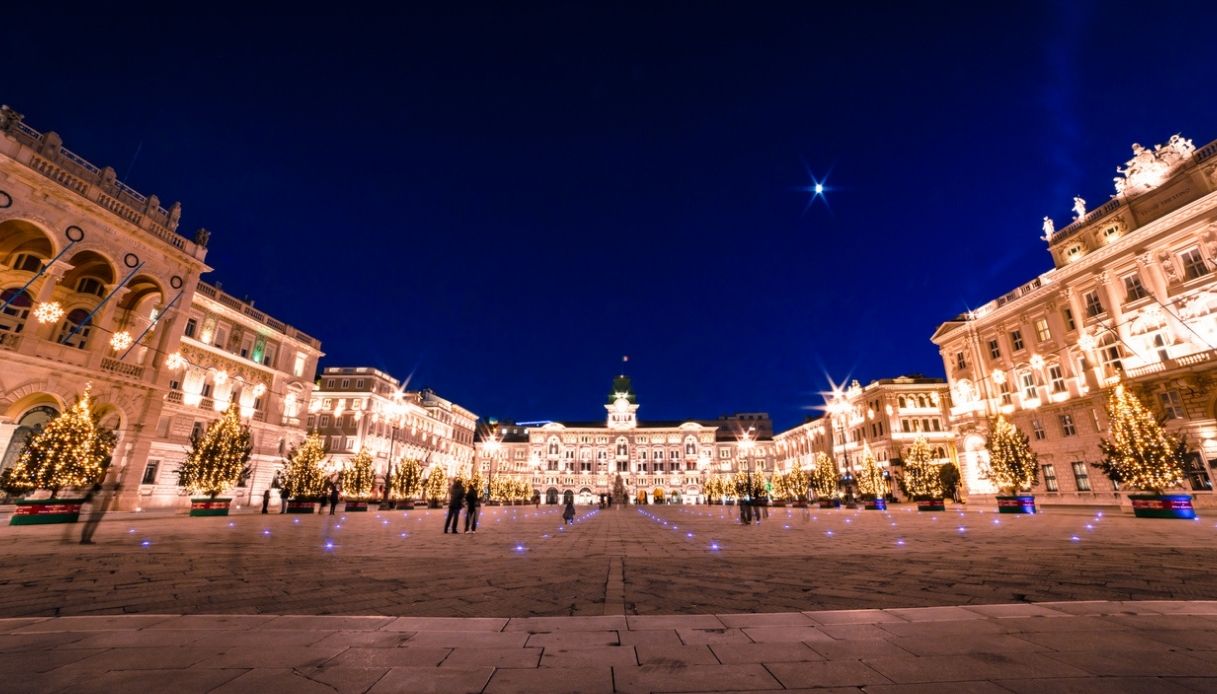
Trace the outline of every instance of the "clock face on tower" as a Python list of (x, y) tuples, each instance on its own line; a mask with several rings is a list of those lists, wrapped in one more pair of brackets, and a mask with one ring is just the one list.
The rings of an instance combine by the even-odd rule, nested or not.
[(628, 412), (629, 403), (626, 398), (617, 398), (614, 404), (614, 406), (617, 412)]

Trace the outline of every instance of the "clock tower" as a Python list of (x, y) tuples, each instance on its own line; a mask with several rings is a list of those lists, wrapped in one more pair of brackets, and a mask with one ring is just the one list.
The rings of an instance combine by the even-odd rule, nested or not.
[(608, 401), (605, 406), (607, 413), (607, 428), (620, 431), (637, 428), (636, 412), (639, 407), (628, 376), (622, 374), (614, 378), (611, 391), (608, 396)]

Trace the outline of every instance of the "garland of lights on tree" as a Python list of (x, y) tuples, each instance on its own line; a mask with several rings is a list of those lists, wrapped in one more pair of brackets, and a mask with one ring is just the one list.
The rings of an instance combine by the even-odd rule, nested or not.
[(823, 451), (818, 451), (815, 456), (815, 465), (811, 473), (811, 485), (817, 496), (823, 498), (834, 496), (837, 494), (840, 481), (840, 474), (836, 463)]
[(252, 435), (249, 427), (241, 423), (238, 407), (234, 402), (220, 418), (209, 424), (205, 431), (192, 434), (190, 441), (190, 450), (178, 469), (178, 484), (194, 493), (205, 494), (213, 499), (234, 486), (239, 480), (252, 454)]
[(864, 451), (862, 464), (856, 477), (859, 493), (865, 497), (878, 498), (886, 496), (887, 486), (883, 473), (868, 446)]
[(447, 475), (441, 467), (435, 466), (431, 469), (426, 479), (424, 490), (425, 496), (429, 501), (438, 502), (447, 499), (449, 492), (449, 486), (447, 480)]
[(63, 489), (90, 487), (102, 480), (109, 465), (116, 438), (114, 432), (103, 428), (92, 411), (90, 388), (86, 387), (73, 406), (45, 424), (43, 430), (31, 438), (13, 466), (5, 471), (4, 486), (10, 493), (21, 494), (37, 489), (50, 490), (53, 498)]
[(480, 496), (484, 483), (476, 464), (472, 462), (469, 467), (464, 473), (457, 476), (467, 494), (470, 489), (475, 489)]
[(932, 462), (932, 452), (924, 436), (919, 436), (911, 447), (905, 450), (904, 457), (904, 471), (902, 483), (906, 493), (915, 498), (943, 498), (943, 491), (939, 466)]
[(799, 467), (795, 467), (782, 476), (782, 485), (785, 496), (790, 500), (795, 501), (802, 501), (806, 500), (808, 490), (811, 483), (811, 476), (807, 471)]
[(1099, 444), (1104, 457), (1097, 465), (1111, 480), (1135, 489), (1160, 493), (1165, 490), (1181, 486), (1183, 482), (1186, 445), (1182, 439), (1168, 435), (1151, 413), (1123, 383), (1118, 383), (1108, 398), (1107, 409), (1111, 438), (1101, 440)]
[(389, 486), (390, 492), (394, 499), (413, 500), (421, 495), (423, 486), (422, 469), (420, 460), (403, 458), (398, 464), (392, 475)]
[(999, 488), (1009, 494), (1030, 490), (1038, 481), (1039, 466), (1037, 454), (1031, 448), (1028, 437), (1021, 429), (1000, 414), (990, 420), (989, 432), (985, 445), (989, 455), (990, 474)]
[(375, 473), (373, 467), (373, 458), (366, 448), (362, 448), (343, 469), (340, 476), (340, 487), (348, 497), (356, 499), (366, 498), (371, 492), (375, 481)]
[(323, 442), (319, 434), (313, 432), (298, 446), (294, 446), (289, 452), (282, 479), (282, 484), (290, 496), (299, 499), (317, 498), (323, 495), (325, 487), (325, 474), (321, 467), (321, 463), (325, 455)]

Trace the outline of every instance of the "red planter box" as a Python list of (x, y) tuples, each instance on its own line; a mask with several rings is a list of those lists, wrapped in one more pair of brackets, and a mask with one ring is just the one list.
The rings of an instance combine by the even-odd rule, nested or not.
[(229, 511), (231, 498), (218, 498), (214, 499), (206, 498), (192, 498), (189, 516), (225, 516), (229, 515)]
[(1187, 494), (1129, 494), (1135, 517), (1146, 518), (1192, 519), (1196, 517), (1191, 495)]
[(940, 498), (932, 498), (928, 499), (917, 499), (916, 501), (919, 512), (938, 512), (945, 511), (945, 506), (944, 499)]
[(1011, 496), (996, 496), (999, 513), (1014, 514), (1037, 514), (1035, 503), (1034, 495), (1013, 495)]
[(298, 500), (289, 500), (287, 503), (287, 513), (292, 514), (312, 514), (316, 512), (316, 502), (312, 501)]
[(33, 500), (21, 499), (16, 501), (16, 508), (10, 520), (10, 525), (54, 524), (61, 523), (74, 523), (78, 521), (84, 499), (47, 499)]

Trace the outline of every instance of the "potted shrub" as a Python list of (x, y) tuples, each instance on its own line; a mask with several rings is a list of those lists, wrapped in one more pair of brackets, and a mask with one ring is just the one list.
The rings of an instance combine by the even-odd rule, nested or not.
[(1099, 441), (1104, 458), (1097, 466), (1114, 482), (1145, 493), (1129, 494), (1135, 517), (1189, 519), (1196, 518), (1191, 495), (1186, 493), (1166, 493), (1166, 490), (1179, 488), (1183, 484), (1186, 447), (1183, 439), (1168, 435), (1137, 397), (1121, 383), (1117, 383), (1108, 399), (1107, 408), (1111, 438)]
[(430, 470), (424, 486), (424, 492), (429, 508), (440, 508), (442, 503), (446, 502), (449, 494), (447, 476), (443, 469), (438, 466), (433, 466)]
[(815, 492), (820, 508), (839, 508), (841, 504), (838, 495), (840, 480), (840, 473), (836, 463), (825, 453), (821, 451), (816, 453), (815, 460), (815, 465), (811, 473), (811, 488)]
[(919, 511), (944, 511), (945, 507), (939, 466), (932, 461), (932, 452), (924, 436), (919, 436), (911, 447), (905, 451), (903, 458), (904, 462), (904, 472), (901, 479), (906, 494), (915, 499)]
[(422, 494), (423, 486), (422, 466), (418, 460), (403, 458), (398, 464), (391, 480), (390, 493), (393, 498), (397, 500), (397, 507), (406, 510), (413, 510), (415, 500)]
[(1036, 514), (1035, 497), (1030, 493), (1033, 486), (1037, 484), (1039, 467), (1037, 454), (1031, 449), (1028, 436), (1015, 425), (999, 414), (991, 419), (988, 436), (985, 445), (989, 455), (990, 474), (1002, 493), (996, 496), (999, 513)]
[(241, 423), (237, 404), (233, 403), (220, 418), (210, 423), (204, 431), (193, 434), (190, 440), (190, 450), (178, 469), (178, 484), (193, 494), (206, 496), (191, 497), (190, 516), (228, 516), (232, 498), (218, 498), (238, 483), (252, 454), (252, 435), (249, 427)]
[(13, 466), (5, 471), (3, 485), (10, 494), (19, 495), (38, 490), (50, 491), (49, 498), (23, 498), (16, 501), (16, 508), (10, 520), (10, 525), (72, 523), (78, 520), (87, 491), (59, 497), (60, 492), (66, 490), (87, 490), (102, 480), (109, 466), (116, 438), (113, 432), (101, 427), (92, 409), (90, 391), (86, 388), (74, 405), (46, 424), (41, 432), (31, 438)]
[(344, 512), (367, 512), (368, 498), (372, 490), (375, 479), (375, 473), (373, 467), (373, 458), (366, 448), (362, 448), (344, 467), (339, 476), (339, 484), (347, 498), (344, 507)]
[(866, 510), (887, 510), (886, 500), (887, 484), (882, 471), (868, 446), (864, 447), (862, 464), (856, 476), (859, 491)]
[(288, 502), (287, 513), (315, 513), (317, 499), (324, 493), (326, 476), (321, 467), (321, 462), (324, 457), (324, 447), (320, 436), (313, 432), (299, 445), (290, 449), (282, 478), (282, 483), (290, 498)]

